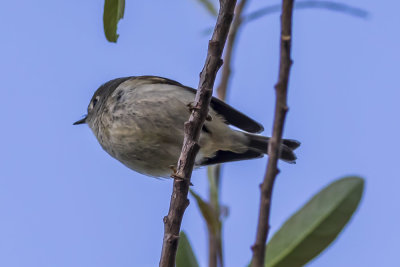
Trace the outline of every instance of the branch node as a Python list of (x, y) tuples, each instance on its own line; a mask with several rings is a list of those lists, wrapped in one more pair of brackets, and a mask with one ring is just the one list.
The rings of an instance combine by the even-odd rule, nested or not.
[(255, 244), (251, 246), (251, 250), (254, 252), (255, 251), (257, 251), (260, 246), (261, 245)]
[(167, 240), (168, 243), (172, 243), (176, 242), (179, 238), (179, 235), (174, 235), (170, 234), (172, 235), (168, 235)]
[(286, 105), (285, 104), (282, 108), (284, 112), (287, 112), (289, 109), (290, 108)]
[(208, 48), (211, 56), (220, 58), (220, 56), (222, 53), (222, 48), (219, 41), (215, 41), (211, 40), (209, 42), (209, 46)]

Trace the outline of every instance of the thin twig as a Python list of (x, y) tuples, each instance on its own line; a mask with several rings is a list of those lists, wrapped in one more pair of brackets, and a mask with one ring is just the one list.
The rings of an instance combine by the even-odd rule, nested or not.
[[(367, 19), (370, 17), (370, 13), (367, 10), (346, 4), (337, 2), (330, 1), (326, 1), (318, 0), (320, 1), (312, 0), (307, 0), (305, 1), (296, 1), (294, 4), (294, 10), (309, 9), (324, 9), (330, 11), (337, 12), (345, 14), (363, 19)], [(261, 18), (265, 16), (280, 12), (281, 10), (281, 4), (274, 4), (259, 9), (242, 16), (242, 23), (248, 23)], [(208, 36), (212, 32), (212, 27), (203, 30), (203, 33)]]
[[(242, 23), (242, 13), (245, 6), (248, 2), (247, 0), (241, 0), (236, 6), (233, 20), (229, 32), (226, 47), (224, 53), (224, 64), (221, 73), (221, 78), (216, 91), (218, 98), (225, 101), (231, 73), (231, 64), (233, 51), (238, 31)], [(219, 229), (215, 234), (209, 226), (208, 228), (209, 250), (209, 267), (223, 267), (224, 263), (222, 247), (222, 229)], [(220, 190), (220, 183), (221, 165), (218, 165), (209, 167), (211, 172), (213, 172), (211, 176), (214, 180), (209, 182), (215, 184), (213, 189), (218, 192), (213, 192), (211, 184), (209, 196), (210, 199), (209, 204), (212, 208), (215, 216), (217, 217), (220, 224), (222, 225), (220, 220), (221, 216), (221, 209), (218, 197), (218, 193)]]
[[(208, 166), (209, 193), (209, 201), (208, 205), (210, 206), (215, 217), (220, 227), (215, 230), (207, 223), (208, 236), (209, 246), (209, 262), (208, 267), (217, 267), (219, 262), (219, 267), (223, 267), (222, 241), (222, 228), (219, 198), (220, 180), (220, 165)], [(224, 69), (225, 67), (225, 61), (224, 63)]]
[(224, 55), (224, 65), (222, 69), (221, 79), (218, 87), (217, 88), (217, 94), (218, 98), (225, 101), (227, 89), (229, 84), (229, 80), (231, 72), (231, 61), (237, 34), (242, 22), (242, 13), (246, 4), (247, 4), (247, 0), (241, 0), (238, 4), (235, 10), (235, 14), (230, 31), (229, 32), (228, 38)]
[(188, 196), (191, 175), (193, 168), (196, 155), (199, 149), (198, 141), (200, 135), (200, 131), (208, 114), (208, 109), (212, 94), (212, 90), (217, 72), (222, 64), (222, 54), (229, 30), (232, 21), (236, 0), (220, 0), (220, 8), (213, 34), (209, 43), (206, 61), (202, 71), (200, 74), (200, 79), (197, 93), (195, 99), (195, 104), (189, 120), (184, 124), (184, 140), (181, 154), (178, 161), (177, 170), (173, 176), (174, 180), (168, 215), (164, 219), (164, 231), (163, 246), (159, 266), (164, 267), (174, 267), (176, 254), (178, 245), (180, 228), (184, 212), (189, 203)]
[(209, 251), (209, 263), (208, 267), (217, 267), (218, 265), (217, 266), (218, 261), (219, 261), (221, 265), (219, 266), (222, 266), (222, 259), (219, 258), (218, 253), (219, 253), (218, 248), (219, 243), (214, 233), (209, 229), (208, 230)]
[(260, 267), (264, 266), (264, 262), (266, 250), (266, 242), (269, 230), (269, 221), (271, 201), (273, 184), (279, 171), (277, 165), (285, 118), (288, 110), (287, 101), (287, 94), (290, 69), (292, 62), (290, 55), (291, 50), (292, 30), (292, 22), (293, 4), (294, 0), (282, 0), (281, 28), (280, 45), (280, 54), (279, 75), (277, 84), (275, 85), (276, 97), (275, 111), (272, 136), (269, 143), (268, 152), (269, 156), (266, 173), (261, 187), (261, 194), (259, 216), (257, 228), (256, 240), (252, 248), (253, 252), (252, 263), (252, 267)]
[[(311, 8), (320, 9), (326, 9), (326, 10), (338, 12), (365, 19), (369, 17), (369, 12), (363, 9), (346, 4), (337, 2), (329, 1), (321, 1), (310, 0), (306, 1), (296, 1), (294, 5), (294, 9), (313, 9)], [(243, 17), (243, 22), (246, 23), (260, 18), (270, 14), (280, 12), (281, 10), (281, 4), (277, 4), (275, 5), (271, 5), (252, 12), (248, 14)]]

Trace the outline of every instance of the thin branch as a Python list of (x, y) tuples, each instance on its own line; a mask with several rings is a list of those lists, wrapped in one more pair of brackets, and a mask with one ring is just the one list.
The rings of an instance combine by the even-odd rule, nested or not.
[(173, 176), (174, 180), (168, 215), (164, 219), (164, 231), (163, 246), (159, 266), (164, 267), (173, 267), (175, 264), (175, 259), (179, 238), (179, 234), (183, 216), (186, 208), (189, 204), (188, 195), (192, 170), (194, 165), (196, 155), (199, 150), (198, 139), (199, 141), (200, 131), (208, 114), (208, 108), (212, 95), (212, 91), (216, 75), (218, 70), (222, 64), (222, 54), (229, 30), (232, 21), (236, 0), (220, 0), (220, 8), (213, 34), (209, 43), (206, 61), (200, 76), (200, 80), (193, 110), (189, 119), (184, 126), (184, 140), (181, 154), (178, 161), (177, 170)]
[[(294, 5), (294, 9), (309, 9), (313, 8), (318, 9), (326, 9), (332, 11), (343, 13), (365, 19), (370, 15), (366, 10), (341, 3), (330, 1), (320, 1), (310, 0), (308, 1), (296, 1)], [(275, 5), (271, 5), (260, 9), (248, 14), (243, 18), (243, 22), (247, 23), (273, 13), (281, 12), (281, 4), (277, 4)]]
[[(231, 73), (231, 64), (233, 51), (238, 31), (241, 25), (242, 19), (242, 13), (245, 6), (248, 2), (247, 0), (241, 0), (236, 6), (233, 20), (229, 32), (226, 47), (224, 53), (224, 64), (222, 70), (220, 82), (217, 88), (217, 97), (220, 99), (225, 101)], [(218, 197), (218, 193), (220, 190), (220, 175), (221, 165), (218, 165), (209, 167), (210, 188), (209, 197), (209, 204), (212, 208), (214, 213), (222, 227), (221, 219), (221, 209)], [(215, 234), (208, 226), (209, 252), (209, 267), (223, 267), (224, 265), (222, 246), (222, 231), (221, 227)]]
[[(222, 239), (222, 235), (221, 208), (219, 200), (220, 182), (220, 165), (216, 165), (208, 167), (209, 193), (209, 201), (208, 205), (210, 206), (213, 213), (220, 227), (214, 230), (208, 223), (207, 225), (209, 245), (209, 262), (208, 267), (217, 267), (219, 262), (219, 267), (223, 267)], [(224, 66), (225, 69), (225, 63)]]
[(231, 72), (231, 62), (234, 46), (236, 39), (237, 34), (242, 22), (242, 13), (246, 4), (247, 4), (247, 0), (241, 0), (238, 4), (235, 10), (235, 14), (230, 31), (229, 32), (227, 43), (224, 56), (224, 65), (222, 71), (220, 83), (217, 89), (217, 94), (218, 98), (225, 101), (227, 89), (229, 84), (229, 80)]
[(272, 136), (269, 143), (268, 152), (269, 157), (265, 176), (261, 188), (260, 206), (258, 223), (257, 228), (256, 240), (252, 248), (253, 252), (252, 263), (252, 267), (260, 267), (264, 266), (264, 262), (266, 250), (266, 242), (269, 230), (269, 220), (273, 185), (276, 177), (279, 171), (277, 165), (285, 118), (288, 110), (287, 101), (287, 94), (290, 69), (292, 62), (290, 55), (291, 50), (292, 30), (292, 22), (293, 4), (294, 0), (282, 0), (280, 50), (280, 54), (279, 75), (277, 84), (275, 85), (276, 97), (275, 111)]
[(220, 262), (220, 266), (223, 266), (222, 260), (219, 256), (219, 243), (216, 236), (212, 232), (209, 228), (208, 230), (208, 234), (209, 248), (209, 263), (208, 267), (217, 267), (218, 262)]

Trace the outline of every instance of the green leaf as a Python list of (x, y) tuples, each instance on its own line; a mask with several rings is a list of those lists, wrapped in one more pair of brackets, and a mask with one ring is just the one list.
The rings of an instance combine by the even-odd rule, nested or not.
[(206, 9), (210, 14), (216, 17), (218, 14), (216, 8), (215, 8), (213, 3), (209, 0), (198, 0)]
[(177, 253), (176, 258), (176, 267), (197, 267), (199, 266), (196, 258), (189, 241), (186, 235), (182, 230), (180, 233), (180, 237), (178, 245)]
[(117, 33), (117, 27), (119, 20), (123, 18), (124, 14), (125, 4), (125, 0), (105, 0), (104, 6), (103, 21), (104, 31), (106, 38), (109, 42), (117, 42), (117, 40), (119, 36)]
[(213, 235), (216, 235), (219, 230), (221, 226), (217, 216), (210, 205), (206, 202), (197, 194), (192, 190), (190, 188), (190, 192), (195, 199), (200, 210), (210, 230), (211, 232), (212, 230)]
[(291, 267), (302, 266), (322, 252), (338, 235), (350, 219), (357, 207), (362, 196), (364, 185), (364, 179), (357, 177), (347, 177), (338, 180), (323, 189), (290, 218), (289, 218), (270, 240), (267, 246), (267, 250), (265, 266), (270, 267)]

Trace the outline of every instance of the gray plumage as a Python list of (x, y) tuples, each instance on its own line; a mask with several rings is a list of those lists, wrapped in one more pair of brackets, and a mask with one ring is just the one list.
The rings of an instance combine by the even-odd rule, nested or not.
[[(181, 151), (183, 140), (183, 126), (190, 114), (190, 104), (194, 101), (196, 90), (171, 80), (153, 76), (141, 76), (114, 79), (101, 86), (94, 94), (89, 104), (87, 116), (74, 124), (87, 123), (105, 151), (128, 167), (142, 174), (157, 177), (167, 177), (172, 174)], [(196, 167), (213, 164), (262, 157), (268, 150), (268, 138), (255, 134), (262, 131), (264, 127), (219, 99), (212, 98), (210, 105), (209, 113), (211, 120), (205, 122), (199, 139), (200, 150), (196, 158)], [(291, 163), (295, 163), (296, 157), (293, 151), (301, 144), (295, 140), (284, 139), (281, 146), (281, 159)], [(232, 125), (244, 131), (234, 130), (228, 126)]]

